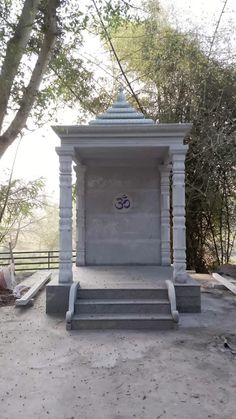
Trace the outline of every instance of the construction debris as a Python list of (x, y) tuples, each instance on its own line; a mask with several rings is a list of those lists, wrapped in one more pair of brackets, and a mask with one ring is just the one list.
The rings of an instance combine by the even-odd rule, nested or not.
[(216, 273), (213, 273), (212, 275), (214, 279), (221, 283), (222, 284), (234, 294), (236, 295), (236, 285), (235, 285), (228, 279), (227, 279)]
[(39, 290), (41, 290), (44, 286), (51, 278), (51, 272), (47, 271), (43, 271), (45, 272), (37, 272), (27, 279), (33, 282), (33, 284), (30, 288), (21, 298), (17, 298), (15, 302), (16, 307), (17, 306), (25, 306), (32, 302), (33, 297), (37, 294)]
[(236, 355), (236, 350), (232, 348), (229, 344), (227, 339), (225, 337), (224, 340), (224, 347), (230, 351), (232, 353), (230, 354)]
[(9, 266), (0, 268), (0, 289), (3, 290), (13, 290), (16, 284), (14, 274), (14, 264), (10, 264)]

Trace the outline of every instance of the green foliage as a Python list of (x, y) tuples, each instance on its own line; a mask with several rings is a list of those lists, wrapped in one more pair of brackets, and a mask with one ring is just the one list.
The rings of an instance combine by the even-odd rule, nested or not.
[(35, 215), (35, 211), (44, 207), (45, 203), (45, 198), (43, 194), (45, 184), (43, 179), (41, 178), (27, 182), (21, 179), (15, 179), (10, 181), (6, 180), (0, 184), (0, 243), (2, 244), (12, 242), (13, 248), (16, 245), (20, 232), (30, 224), (37, 221), (37, 217)]
[[(78, 50), (83, 42), (83, 31), (87, 24), (88, 16), (80, 10), (81, 6), (74, 0), (61, 1), (57, 13), (58, 34), (56, 44), (48, 66), (44, 76), (44, 82), (38, 94), (33, 115), (37, 124), (37, 117), (40, 123), (43, 121), (46, 109), (53, 105), (55, 110), (59, 101), (72, 101), (71, 84), (77, 93), (77, 99), (85, 97), (91, 88), (91, 78), (92, 74), (84, 68), (82, 60), (74, 58), (78, 54)], [(43, 35), (45, 31), (45, 21), (44, 16), (45, 12), (46, 2), (41, 2), (32, 30), (31, 36), (21, 61), (11, 92), (10, 101), (8, 105), (8, 110), (15, 110), (20, 104), (34, 64), (41, 47)], [(0, 68), (4, 60), (7, 43), (12, 35), (23, 6), (23, 0), (17, 3), (14, 1), (4, 1), (2, 7), (0, 15), (0, 25), (2, 28), (0, 35)], [(76, 97), (72, 96), (75, 102)]]
[(190, 150), (187, 161), (187, 174), (186, 178), (187, 188), (187, 237), (189, 266), (197, 266), (202, 271), (209, 267), (229, 262), (234, 243), (236, 222), (236, 175), (235, 166), (236, 162), (235, 143), (236, 138), (234, 133), (226, 135), (221, 131), (212, 128), (208, 133), (204, 141), (204, 147), (202, 151), (194, 149), (190, 146)]
[(195, 31), (192, 33), (180, 31), (170, 25), (167, 17), (155, 2), (148, 2), (149, 15), (140, 21), (123, 21), (120, 27), (111, 30), (112, 41), (123, 67), (138, 95), (148, 116), (161, 123), (186, 122), (193, 122), (193, 129), (187, 141), (190, 147), (186, 162), (187, 202), (187, 230), (188, 266), (202, 272), (218, 263), (228, 263), (234, 242), (236, 223), (236, 178), (235, 169), (236, 165), (235, 134), (236, 110), (236, 71), (232, 63), (224, 63), (218, 58), (211, 58), (206, 51), (206, 40)]
[[(81, 57), (80, 52), (84, 42), (84, 37), (87, 33), (86, 30), (98, 31), (99, 14), (106, 24), (112, 21), (112, 27), (116, 28), (122, 18), (129, 16), (129, 4), (121, 0), (117, 0), (113, 2), (108, 2), (101, 0), (82, 4), (76, 0), (59, 0), (57, 10), (57, 34), (56, 43), (45, 71), (43, 81), (35, 97), (35, 103), (30, 113), (36, 125), (41, 125), (46, 121), (54, 116), (59, 105), (65, 104), (73, 108), (77, 105), (79, 113), (94, 114), (104, 109), (99, 97), (105, 94), (95, 85), (93, 72), (86, 61)], [(48, 5), (48, 0), (42, 0), (39, 5), (28, 43), (25, 49), (12, 87), (7, 109), (9, 115), (13, 114), (20, 106), (28, 83), (43, 42), (43, 37), (47, 28), (45, 17)], [(1, 0), (0, 23), (1, 30), (0, 34), (0, 70), (4, 61), (8, 43), (14, 35), (16, 26), (23, 8), (25, 1)], [(10, 121), (9, 117), (5, 117), (5, 128)]]
[(18, 249), (23, 249), (27, 250), (29, 249), (37, 251), (52, 250), (58, 250), (59, 246), (59, 212), (58, 205), (51, 203), (47, 201), (44, 206), (39, 212), (38, 217), (38, 221), (27, 226), (23, 231), (18, 241), (17, 245)]
[(100, 0), (92, 0), (88, 7), (88, 12), (91, 13), (91, 19), (89, 23), (95, 32), (99, 33), (102, 39), (106, 39), (106, 31), (104, 31), (104, 27), (109, 31), (118, 29), (121, 25), (123, 21), (130, 20), (131, 16), (132, 8), (132, 4), (123, 0), (114, 0), (111, 2)]

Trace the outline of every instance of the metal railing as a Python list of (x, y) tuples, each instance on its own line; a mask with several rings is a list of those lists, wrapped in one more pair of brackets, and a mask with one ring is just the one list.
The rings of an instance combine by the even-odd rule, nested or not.
[[(59, 269), (59, 250), (48, 250), (46, 251), (13, 251), (13, 255), (15, 267), (15, 271), (33, 271), (47, 269)], [(0, 252), (0, 266), (7, 266), (12, 261), (11, 256), (9, 252)], [(73, 254), (73, 262), (75, 262), (76, 256), (76, 252), (74, 249)]]

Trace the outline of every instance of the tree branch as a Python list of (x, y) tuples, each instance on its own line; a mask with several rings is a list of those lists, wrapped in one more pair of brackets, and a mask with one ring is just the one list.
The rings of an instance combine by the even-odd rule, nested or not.
[(124, 70), (120, 60), (118, 56), (110, 36), (109, 35), (106, 27), (103, 21), (102, 17), (95, 0), (92, 0), (100, 21), (105, 34), (108, 42), (114, 55), (118, 65), (125, 80), (133, 96), (136, 101), (141, 112), (146, 115), (146, 113), (141, 104), (135, 92), (134, 91), (128, 78), (125, 71)]
[(27, 119), (34, 104), (39, 88), (41, 82), (50, 58), (50, 56), (55, 44), (57, 33), (57, 26), (56, 11), (58, 4), (58, 0), (48, 0), (46, 14), (46, 29), (42, 45), (28, 85), (25, 90), (20, 107), (10, 125), (0, 138), (0, 159), (8, 147), (14, 140), (25, 126)]
[(21, 139), (20, 139), (17, 146), (13, 161), (9, 178), (6, 193), (6, 195), (4, 199), (3, 205), (0, 209), (0, 225), (1, 223), (3, 218), (7, 205), (9, 198), (11, 194), (11, 189), (13, 173), (17, 156), (19, 148), (21, 141)]
[(4, 61), (2, 67), (0, 77), (0, 89), (1, 93), (0, 98), (0, 133), (1, 131), (4, 117), (6, 113), (8, 103), (12, 86), (20, 64), (23, 55), (26, 47), (30, 38), (33, 23), (41, 0), (25, 0), (21, 15), (15, 30), (14, 34), (7, 44), (6, 53)]

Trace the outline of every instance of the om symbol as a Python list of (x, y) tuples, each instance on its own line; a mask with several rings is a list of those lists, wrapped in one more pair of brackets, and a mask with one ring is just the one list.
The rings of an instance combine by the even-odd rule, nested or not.
[(117, 210), (122, 211), (128, 210), (131, 206), (131, 201), (129, 197), (125, 194), (118, 196), (114, 199), (114, 205)]

